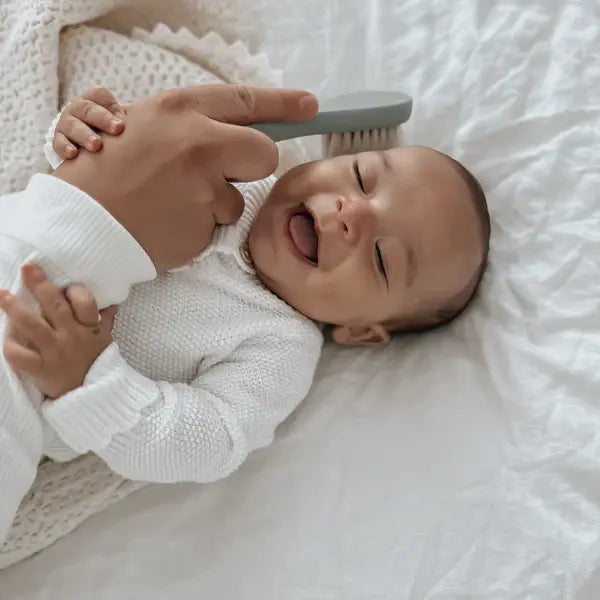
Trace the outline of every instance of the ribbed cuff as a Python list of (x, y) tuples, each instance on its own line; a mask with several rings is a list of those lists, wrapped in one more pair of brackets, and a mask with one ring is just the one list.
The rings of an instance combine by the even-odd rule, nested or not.
[(42, 411), (49, 424), (53, 427), (64, 442), (79, 453), (101, 450), (109, 445), (113, 436), (130, 430), (140, 421), (141, 411), (156, 400), (157, 390), (154, 383), (131, 368), (121, 356), (117, 345), (113, 343), (100, 355), (90, 369), (82, 386), (55, 400), (43, 402)]
[(56, 128), (62, 113), (62, 111), (57, 114), (57, 115), (51, 124), (46, 134), (45, 143), (43, 148), (45, 156), (53, 170), (57, 169), (59, 165), (64, 161), (53, 149), (53, 141)]
[(131, 234), (115, 220), (113, 216), (87, 194), (68, 183), (49, 175), (38, 174), (32, 178), (25, 192), (3, 212), (0, 222), (0, 233), (17, 239), (28, 244), (61, 269), (71, 282), (79, 282), (90, 289), (101, 308), (113, 304), (118, 304), (126, 299), (131, 285), (156, 278), (156, 270), (151, 260)]

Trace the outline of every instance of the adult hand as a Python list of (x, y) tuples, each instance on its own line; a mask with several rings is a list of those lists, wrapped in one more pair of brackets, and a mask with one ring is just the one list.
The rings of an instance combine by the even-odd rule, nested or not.
[(166, 91), (146, 100), (127, 106), (125, 131), (118, 137), (103, 136), (103, 149), (95, 154), (81, 152), (78, 157), (61, 165), (53, 174), (89, 194), (118, 220), (137, 240), (160, 271), (184, 265), (198, 255), (209, 243), (215, 223), (228, 224), (237, 221), (243, 209), (243, 198), (229, 182), (258, 180), (269, 175), (276, 169), (278, 157), (276, 145), (264, 134), (242, 125), (262, 121), (303, 120), (313, 118), (318, 108), (316, 99), (306, 91), (249, 87), (227, 84), (199, 86)]

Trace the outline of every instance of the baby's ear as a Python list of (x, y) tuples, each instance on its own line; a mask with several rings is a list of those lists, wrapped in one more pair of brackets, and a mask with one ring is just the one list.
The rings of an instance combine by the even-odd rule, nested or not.
[(384, 326), (380, 324), (374, 324), (372, 325), (356, 327), (350, 326), (335, 326), (332, 331), (332, 339), (337, 343), (342, 345), (357, 346), (384, 345), (388, 343), (390, 339), (389, 330)]

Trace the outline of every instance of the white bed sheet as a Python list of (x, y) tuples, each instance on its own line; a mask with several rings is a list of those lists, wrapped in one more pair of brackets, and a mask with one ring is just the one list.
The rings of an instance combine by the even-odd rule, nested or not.
[(406, 130), (409, 141), (436, 146), (459, 157), (481, 177), (492, 207), (494, 235), (490, 269), (480, 299), (464, 318), (444, 331), (402, 339), (386, 350), (341, 350), (327, 347), (311, 396), (281, 430), (275, 445), (254, 455), (235, 476), (211, 486), (151, 486), (103, 512), (43, 553), (0, 574), (0, 598), (34, 599), (219, 598), (228, 599), (408, 599), (591, 600), (600, 596), (600, 301), (600, 6), (596, 0), (444, 0), (261, 0), (254, 3), (269, 15), (262, 46), (285, 71), (286, 83), (329, 94), (364, 88), (390, 88), (408, 91), (415, 100), (414, 115)]

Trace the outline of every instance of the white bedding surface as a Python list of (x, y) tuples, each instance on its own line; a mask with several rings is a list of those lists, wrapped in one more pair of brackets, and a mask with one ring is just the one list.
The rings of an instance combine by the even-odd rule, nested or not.
[(402, 339), (385, 350), (343, 350), (327, 347), (310, 397), (282, 429), (274, 446), (255, 454), (235, 476), (211, 486), (150, 486), (98, 515), (42, 554), (0, 573), (0, 598), (34, 599), (219, 598), (228, 599), (404, 599), (593, 600), (600, 595), (600, 7), (597, 0), (457, 0), (344, 0), (259, 0), (268, 18), (262, 47), (285, 72), (286, 83), (328, 94), (364, 88), (392, 88), (410, 92), (416, 104), (406, 132), (409, 142), (436, 146), (457, 156), (479, 176), (488, 193), (493, 215), (493, 250), (481, 297), (466, 316), (446, 330)]

